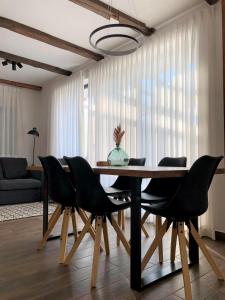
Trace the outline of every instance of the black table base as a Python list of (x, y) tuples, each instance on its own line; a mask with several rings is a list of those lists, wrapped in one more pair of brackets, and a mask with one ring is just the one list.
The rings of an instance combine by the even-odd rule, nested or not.
[[(148, 273), (150, 274), (145, 275), (141, 280), (141, 286), (140, 291), (150, 286), (155, 284), (164, 279), (172, 276), (176, 274), (176, 273), (180, 273), (182, 270), (181, 262), (179, 261), (175, 262), (164, 262), (166, 263), (156, 265), (150, 268), (149, 272)], [(188, 264), (190, 268), (192, 266), (199, 262), (192, 262)]]
[[(57, 234), (58, 235), (50, 235), (47, 240), (48, 241), (57, 239), (61, 238), (61, 235)], [(71, 232), (67, 234), (69, 235), (67, 236), (70, 236), (75, 235), (73, 234), (75, 233)]]

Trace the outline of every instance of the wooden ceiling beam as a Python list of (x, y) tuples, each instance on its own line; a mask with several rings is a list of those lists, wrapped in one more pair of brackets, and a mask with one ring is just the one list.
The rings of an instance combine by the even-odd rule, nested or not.
[(18, 87), (23, 88), (29, 89), (33, 90), (38, 91), (42, 90), (42, 87), (40, 86), (38, 86), (30, 84), (18, 82), (2, 79), (0, 79), (0, 84), (4, 84)]
[(71, 43), (36, 29), (20, 23), (0, 16), (0, 27), (7, 29), (25, 36), (42, 42), (61, 49), (68, 51), (93, 60), (98, 61), (104, 58), (103, 56), (99, 54), (87, 49)]
[(152, 28), (149, 28), (142, 22), (132, 17), (113, 7), (101, 1), (97, 0), (68, 0), (99, 15), (107, 19), (113, 18), (119, 21), (119, 23), (127, 24), (135, 26), (140, 29), (143, 33), (144, 35), (148, 36), (154, 33), (156, 29)]
[(217, 0), (205, 0), (209, 5), (213, 5), (217, 3), (219, 1)]
[(51, 65), (40, 62), (23, 57), (19, 56), (9, 53), (1, 51), (0, 52), (0, 57), (6, 59), (11, 60), (9, 61), (14, 61), (29, 65), (36, 68), (39, 68), (52, 72), (67, 76), (69, 76), (73, 73), (71, 71), (65, 70)]

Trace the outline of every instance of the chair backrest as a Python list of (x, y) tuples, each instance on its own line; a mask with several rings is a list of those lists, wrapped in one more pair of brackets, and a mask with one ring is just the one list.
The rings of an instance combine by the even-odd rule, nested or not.
[(175, 167), (186, 167), (187, 158), (185, 157), (165, 157), (163, 158), (162, 158), (158, 164), (158, 166), (162, 166)]
[(64, 157), (70, 169), (76, 190), (77, 196), (77, 203), (79, 207), (89, 212), (98, 214), (106, 213), (109, 207), (112, 205), (100, 183), (97, 177), (94, 173), (90, 165), (84, 158), (78, 156), (73, 158)]
[[(182, 179), (183, 178), (154, 178), (152, 179), (151, 179), (148, 185), (143, 192), (159, 196), (165, 196), (170, 197), (174, 194), (181, 183)], [(187, 161), (186, 157), (165, 157), (158, 162), (158, 166), (171, 167), (186, 167), (186, 161)]]
[[(116, 180), (111, 187), (123, 190), (131, 190), (132, 186), (132, 181), (130, 177), (126, 176), (118, 176)], [(146, 158), (130, 158), (129, 161), (128, 165), (131, 166), (144, 166), (145, 164)]]
[(196, 160), (185, 177), (177, 192), (171, 200), (170, 199), (169, 208), (172, 214), (178, 217), (185, 217), (189, 218), (199, 216), (204, 213), (205, 213), (208, 207), (208, 190), (212, 181), (213, 177), (218, 166), (223, 157), (222, 156), (216, 157), (205, 155)]
[(64, 206), (76, 206), (76, 193), (71, 181), (62, 167), (60, 163), (55, 157), (51, 156), (48, 156), (44, 157), (39, 157), (40, 160), (44, 170), (47, 181), (48, 187), (48, 194), (52, 200)]

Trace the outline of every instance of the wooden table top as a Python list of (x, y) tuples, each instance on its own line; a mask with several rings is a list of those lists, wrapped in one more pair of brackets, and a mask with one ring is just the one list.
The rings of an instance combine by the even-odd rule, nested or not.
[[(143, 178), (154, 178), (177, 177), (183, 177), (188, 172), (189, 168), (177, 167), (162, 167), (140, 166), (122, 166), (124, 167), (118, 166), (93, 166), (93, 171), (97, 174), (113, 175), (120, 176), (140, 177)], [(28, 165), (27, 170), (34, 171), (38, 171), (42, 173), (43, 169), (41, 165), (35, 165), (33, 166), (29, 166)], [(223, 174), (225, 173), (225, 169), (223, 168), (219, 168), (216, 170), (216, 174)], [(64, 170), (69, 171), (69, 169), (67, 165), (63, 166)]]

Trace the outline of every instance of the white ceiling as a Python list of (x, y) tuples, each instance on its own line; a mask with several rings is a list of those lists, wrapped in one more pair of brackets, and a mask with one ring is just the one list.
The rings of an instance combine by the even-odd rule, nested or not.
[[(88, 49), (93, 50), (89, 44), (88, 39), (90, 34), (95, 28), (108, 23), (109, 21), (96, 14), (89, 11), (66, 0), (0, 0), (0, 16), (8, 18), (35, 28)], [(42, 62), (66, 69), (71, 69), (89, 60), (72, 53), (17, 34), (6, 29), (0, 28), (0, 51), (8, 52)], [(153, 27), (200, 3), (205, 0), (108, 0), (103, 1), (146, 23), (149, 27)], [(16, 71), (12, 71), (9, 66), (4, 67), (0, 63), (0, 78), (34, 84), (41, 84), (48, 80), (57, 76), (57, 74), (25, 65), (21, 70)]]

